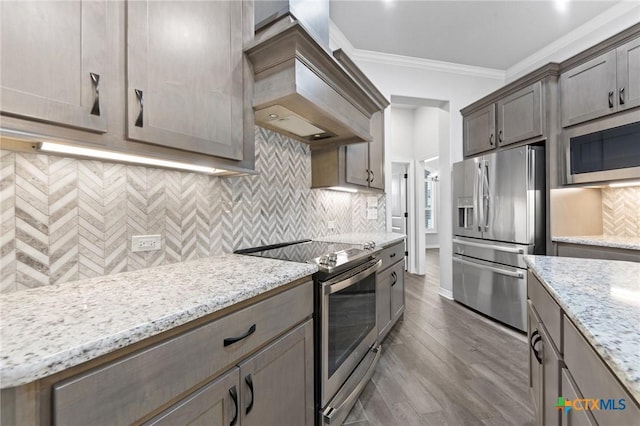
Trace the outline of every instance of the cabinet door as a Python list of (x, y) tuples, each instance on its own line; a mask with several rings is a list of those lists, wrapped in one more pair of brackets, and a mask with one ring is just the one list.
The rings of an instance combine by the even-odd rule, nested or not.
[(560, 89), (562, 122), (563, 128), (615, 112), (617, 104), (616, 93), (616, 51), (612, 50), (560, 75)]
[(533, 403), (534, 412), (536, 421), (535, 425), (542, 425), (542, 394), (543, 376), (542, 361), (540, 357), (541, 345), (540, 341), (539, 320), (533, 309), (531, 301), (528, 301), (528, 325), (527, 330), (529, 351), (528, 352), (529, 376), (529, 390)]
[(382, 340), (390, 328), (391, 324), (391, 289), (392, 275), (391, 277), (392, 268), (388, 268), (377, 274), (376, 279), (376, 322), (378, 333), (378, 341)]
[(105, 132), (107, 128), (105, 113), (105, 99), (102, 87), (111, 83), (105, 73), (106, 63), (106, 1), (6, 1), (0, 2), (1, 32), (0, 62), (2, 66), (0, 73), (1, 79), (0, 110), (5, 114), (100, 132)]
[(127, 69), (128, 137), (140, 141), (200, 153), (233, 159), (242, 159), (243, 129), (243, 1), (128, 1), (127, 6)]
[(617, 78), (618, 90), (617, 94), (619, 107), (619, 110), (629, 109), (640, 105), (640, 37), (622, 46), (617, 49)]
[(239, 417), (239, 369), (235, 366), (232, 370), (211, 382), (144, 424), (146, 426), (166, 426), (173, 425), (206, 426), (227, 426), (234, 423), (234, 419)]
[(463, 155), (467, 156), (493, 149), (495, 146), (495, 104), (492, 104), (463, 118)]
[(401, 316), (404, 311), (405, 304), (404, 277), (404, 262), (399, 262), (392, 267), (391, 277), (390, 292), (391, 292), (390, 297), (391, 315), (394, 323)]
[(500, 146), (504, 146), (542, 135), (542, 115), (541, 92), (542, 82), (537, 82), (532, 85), (518, 91), (497, 102), (498, 118), (498, 142)]
[(562, 395), (560, 388), (560, 377), (561, 365), (560, 356), (553, 344), (543, 324), (539, 324), (539, 331), (542, 338), (542, 354), (543, 384), (542, 389), (543, 393), (542, 398), (542, 417), (544, 426), (558, 426), (560, 423), (560, 411), (555, 407), (558, 397)]
[(384, 111), (379, 111), (374, 113), (371, 120), (371, 133), (373, 138), (368, 147), (369, 155), (369, 168), (371, 175), (369, 187), (384, 190), (385, 186), (384, 171)]
[[(577, 410), (571, 409), (561, 414), (561, 422), (562, 426), (596, 426), (597, 424), (588, 410)], [(562, 377), (561, 381), (562, 395), (565, 400), (572, 401), (583, 398), (567, 369), (562, 369)]]
[(361, 143), (357, 144), (351, 144), (343, 148), (346, 150), (346, 175), (345, 179), (347, 183), (368, 187), (370, 176), (368, 162), (369, 164), (369, 143)]
[(240, 377), (242, 390), (241, 411), (241, 422), (242, 426), (258, 425), (262, 426), (279, 425), (314, 425), (314, 416), (313, 329), (312, 320), (308, 320), (247, 360), (240, 364)]

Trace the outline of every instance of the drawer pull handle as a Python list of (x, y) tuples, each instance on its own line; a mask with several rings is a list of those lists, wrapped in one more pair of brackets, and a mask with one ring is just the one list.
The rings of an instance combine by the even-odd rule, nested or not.
[(393, 287), (397, 282), (397, 274), (394, 270), (391, 274), (391, 275), (393, 279), (393, 281), (391, 285)]
[(620, 105), (624, 105), (625, 101), (625, 97), (624, 94), (625, 88), (623, 87), (619, 89), (619, 103)]
[(613, 91), (609, 91), (608, 96), (608, 102), (609, 108), (613, 108), (614, 105), (613, 100), (614, 93)]
[(535, 357), (539, 364), (542, 364), (542, 358), (540, 354), (536, 348), (534, 347), (543, 339), (540, 335), (538, 330), (536, 330), (531, 334), (530, 346), (533, 352)]
[(256, 326), (254, 323), (248, 330), (246, 333), (240, 336), (236, 337), (225, 338), (224, 341), (224, 345), (225, 347), (235, 343), (244, 339), (248, 337), (256, 331)]
[(238, 396), (237, 391), (235, 386), (233, 386), (230, 390), (229, 388), (229, 393), (231, 397), (234, 404), (235, 409), (235, 413), (233, 418), (230, 423), (230, 426), (234, 426), (237, 424), (238, 418)]
[(100, 116), (100, 100), (99, 89), (100, 75), (92, 72), (90, 72), (90, 76), (93, 88), (94, 94), (94, 102), (90, 114), (93, 115)]
[(390, 253), (390, 258), (394, 258), (396, 255), (396, 253), (392, 253), (391, 255)]
[(249, 404), (246, 409), (245, 414), (249, 414), (253, 407), (254, 401), (254, 389), (251, 374), (250, 374), (245, 377), (245, 382), (247, 385), (250, 391), (251, 395), (251, 399)]
[(136, 119), (135, 124), (136, 127), (143, 127), (144, 102), (144, 98), (143, 91), (138, 89), (135, 89), (134, 91), (137, 99), (139, 103), (139, 113)]

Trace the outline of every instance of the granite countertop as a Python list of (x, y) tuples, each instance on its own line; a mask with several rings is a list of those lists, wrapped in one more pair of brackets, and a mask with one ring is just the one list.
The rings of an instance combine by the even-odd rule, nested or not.
[(636, 400), (640, 402), (640, 299), (640, 263), (609, 260), (601, 260), (529, 255), (524, 259), (567, 315), (610, 368), (615, 373), (627, 390)]
[(197, 260), (27, 290), (0, 296), (0, 388), (7, 388), (28, 383), (82, 363), (225, 308), (316, 272), (315, 265), (230, 254)]
[(605, 235), (593, 235), (589, 236), (568, 236), (552, 237), (552, 241), (557, 242), (569, 243), (587, 245), (636, 250), (640, 250), (640, 237), (629, 237)]
[(383, 247), (401, 241), (406, 238), (406, 235), (392, 232), (368, 232), (364, 233), (350, 233), (319, 237), (313, 240), (319, 241), (354, 244), (362, 244), (366, 242), (372, 241), (376, 242), (376, 246)]

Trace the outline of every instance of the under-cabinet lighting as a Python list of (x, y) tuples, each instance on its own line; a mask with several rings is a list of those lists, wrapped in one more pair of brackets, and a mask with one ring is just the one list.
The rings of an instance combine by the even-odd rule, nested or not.
[(225, 172), (225, 170), (185, 163), (159, 159), (155, 158), (104, 150), (76, 146), (49, 142), (41, 142), (38, 146), (38, 151), (74, 155), (122, 162), (155, 166), (212, 174)]
[(609, 187), (614, 188), (626, 187), (635, 186), (640, 186), (640, 181), (631, 181), (627, 182), (622, 182), (612, 183), (608, 185)]
[(346, 192), (355, 193), (359, 192), (355, 189), (337, 186), (333, 186), (326, 189), (332, 190)]

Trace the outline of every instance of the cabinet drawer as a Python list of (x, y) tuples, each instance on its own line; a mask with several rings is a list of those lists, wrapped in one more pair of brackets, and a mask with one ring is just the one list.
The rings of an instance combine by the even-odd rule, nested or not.
[(603, 361), (582, 336), (569, 319), (565, 315), (564, 320), (564, 328), (565, 334), (564, 339), (564, 361), (579, 390), (584, 398), (591, 399), (603, 399), (608, 402), (615, 402), (615, 407), (620, 408), (619, 400), (624, 399), (626, 408), (622, 410), (592, 410), (591, 412), (598, 423), (602, 425), (630, 425), (637, 424), (640, 417), (640, 409), (610, 371)]
[(380, 256), (382, 260), (382, 264), (380, 269), (383, 270), (387, 268), (395, 263), (404, 259), (404, 241), (394, 245), (386, 248), (381, 251)]
[(553, 343), (560, 353), (563, 353), (562, 330), (562, 312), (560, 308), (547, 291), (530, 270), (528, 276), (528, 282), (527, 287), (528, 297), (531, 301), (536, 312), (545, 326)]
[[(53, 390), (53, 416), (55, 424), (76, 425), (129, 424), (148, 414), (231, 365), (312, 314), (313, 302), (312, 283), (308, 282), (275, 296), (233, 313), (158, 344), (91, 371), (56, 384)], [(247, 337), (234, 343), (224, 345), (224, 339), (245, 335), (255, 325), (255, 330)]]
[[(597, 424), (588, 410), (576, 410), (572, 409), (567, 412), (561, 414), (562, 422), (561, 421), (562, 426), (596, 426)], [(571, 401), (583, 398), (572, 379), (567, 369), (562, 369), (562, 396), (567, 400)]]

